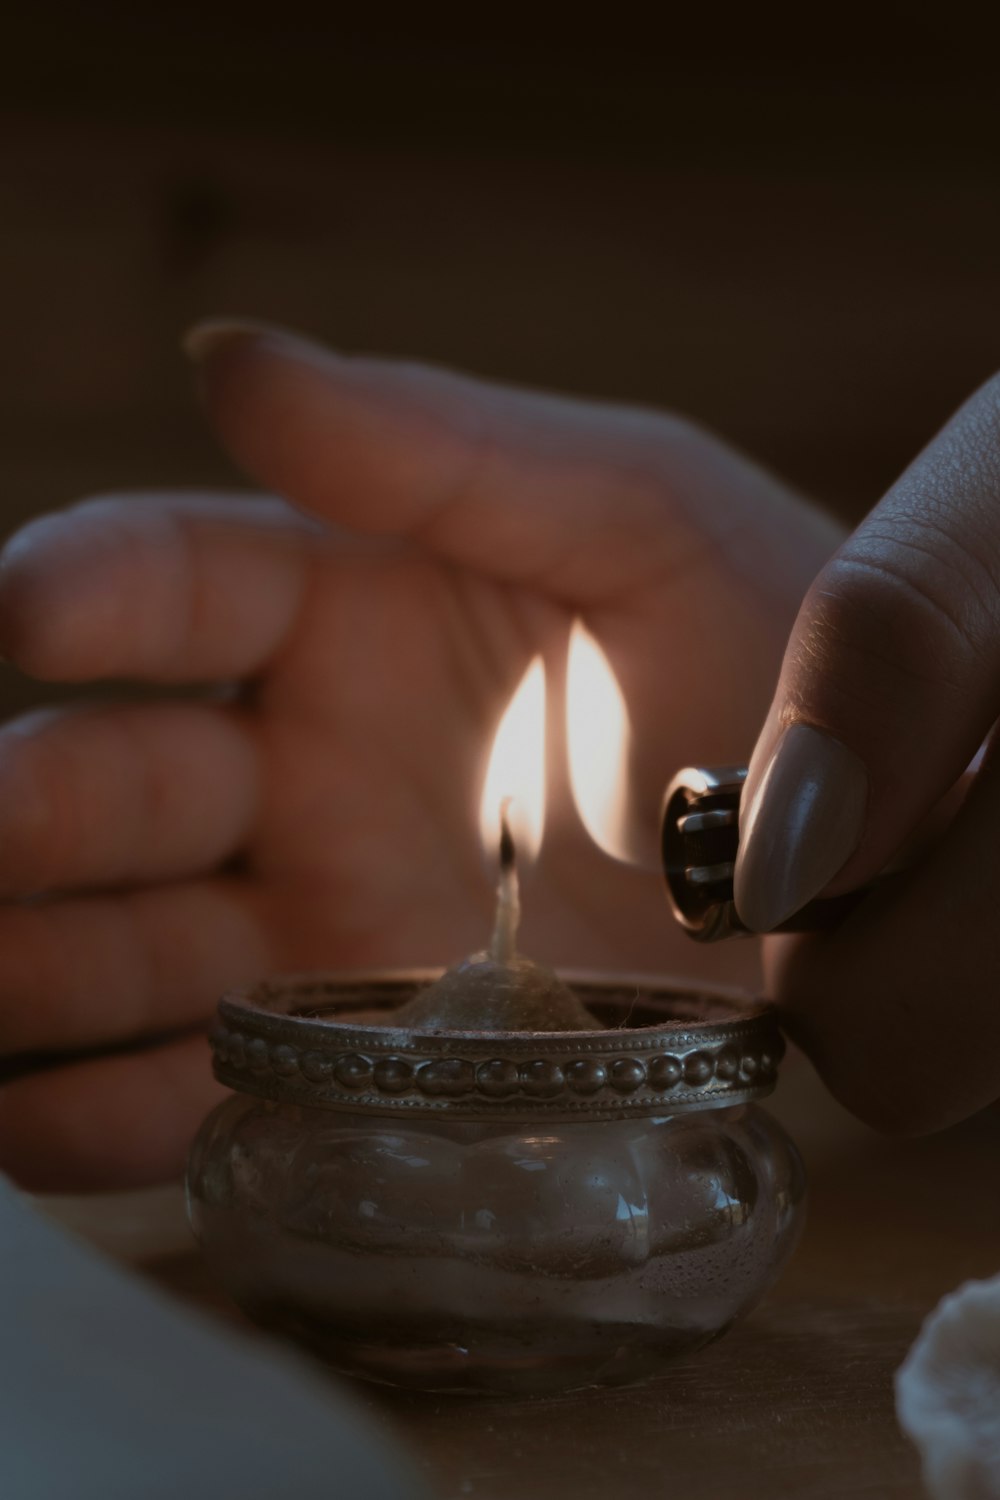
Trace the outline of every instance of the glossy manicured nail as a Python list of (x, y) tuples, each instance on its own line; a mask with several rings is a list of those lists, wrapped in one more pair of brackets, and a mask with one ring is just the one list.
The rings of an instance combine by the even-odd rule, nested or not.
[(774, 704), (766, 719), (754, 747), (748, 767), (748, 772), (739, 808), (739, 826), (741, 838), (745, 836), (748, 826), (750, 805), (756, 800), (755, 792), (770, 761), (776, 744), (784, 731), (781, 721), (780, 705)]
[(842, 743), (826, 733), (805, 724), (795, 724), (783, 730), (746, 804), (741, 821), (741, 843), (735, 868), (734, 895), (739, 917), (753, 932), (771, 931), (796, 913), (831, 882), (857, 847), (864, 828), (868, 794), (868, 776), (860, 759)]

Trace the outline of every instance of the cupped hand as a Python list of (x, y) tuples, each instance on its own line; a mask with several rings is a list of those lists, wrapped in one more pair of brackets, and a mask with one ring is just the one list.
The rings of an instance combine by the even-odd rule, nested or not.
[(1000, 919), (1000, 763), (995, 730), (1000, 704), (1000, 378), (972, 397), (817, 575), (791, 634), (779, 685), (753, 758), (744, 796), (735, 900), (745, 920), (758, 931), (770, 930), (816, 895), (849, 892), (924, 848), (909, 867), (878, 882), (843, 924), (825, 935), (771, 938), (766, 963), (789, 1029), (810, 1054), (831, 1088), (855, 1113), (886, 1130), (913, 1132), (945, 1126), (1000, 1098)]
[[(0, 733), (0, 1056), (31, 1058), (32, 1067), (0, 1090), (0, 1165), (29, 1185), (50, 1188), (148, 1182), (178, 1172), (192, 1132), (216, 1095), (201, 1031), (222, 989), (276, 970), (447, 963), (485, 942), (492, 898), (475, 817), (485, 754), (502, 710), (534, 653), (545, 655), (552, 689), (549, 805), (544, 853), (525, 890), (524, 950), (551, 964), (689, 972), (704, 956), (672, 927), (657, 875), (620, 867), (590, 844), (569, 804), (557, 705), (570, 623), (580, 615), (607, 651), (633, 713), (637, 804), (651, 829), (665, 781), (681, 763), (738, 761), (758, 730), (788, 630), (805, 587), (838, 539), (833, 524), (697, 429), (659, 414), (517, 392), (425, 367), (335, 356), (275, 330), (204, 324), (192, 341), (209, 420), (238, 464), (277, 499), (231, 494), (155, 494), (101, 498), (31, 523), (9, 543), (0, 566), (0, 648), (21, 670), (50, 681), (103, 684), (104, 701), (28, 715)], [(736, 978), (756, 961), (749, 944), (711, 954), (710, 972)], [(139, 703), (114, 703), (106, 686), (117, 678), (173, 689)]]

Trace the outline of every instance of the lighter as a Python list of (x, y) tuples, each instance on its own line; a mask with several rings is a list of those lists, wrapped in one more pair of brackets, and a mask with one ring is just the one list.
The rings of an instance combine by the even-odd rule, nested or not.
[[(733, 898), (733, 877), (739, 842), (739, 808), (748, 768), (744, 767), (688, 767), (680, 770), (670, 783), (664, 797), (661, 831), (662, 862), (670, 901), (676, 921), (695, 941), (708, 942), (751, 935), (740, 919)], [(853, 908), (864, 893), (859, 891), (832, 898), (812, 901), (777, 930), (784, 932), (816, 930), (835, 925)]]

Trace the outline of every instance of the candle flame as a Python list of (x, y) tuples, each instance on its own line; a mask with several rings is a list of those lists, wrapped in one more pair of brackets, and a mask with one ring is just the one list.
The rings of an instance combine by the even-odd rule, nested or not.
[(489, 858), (495, 858), (500, 847), (502, 810), (506, 811), (507, 821), (519, 861), (537, 856), (543, 832), (545, 805), (545, 669), (541, 657), (536, 657), (530, 664), (502, 718), (496, 732), (485, 779), (480, 808), (480, 830), (483, 844)]
[(571, 790), (579, 816), (591, 837), (605, 853), (619, 860), (632, 862), (628, 801), (628, 764), (631, 730), (623, 694), (602, 648), (579, 620), (574, 623), (570, 639), (566, 694), (567, 740)]

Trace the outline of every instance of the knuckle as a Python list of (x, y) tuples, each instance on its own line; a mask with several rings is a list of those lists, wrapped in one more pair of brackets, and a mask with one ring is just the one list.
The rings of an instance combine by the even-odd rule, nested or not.
[(978, 562), (944, 554), (921, 541), (867, 537), (852, 539), (821, 572), (805, 600), (799, 635), (800, 653), (811, 670), (830, 668), (845, 682), (844, 664), (856, 660), (862, 669), (854, 690), (861, 691), (866, 680), (880, 709), (886, 709), (886, 683), (898, 682), (908, 695), (923, 688), (962, 698), (980, 691), (983, 666), (992, 667), (1000, 645), (1000, 592)]

